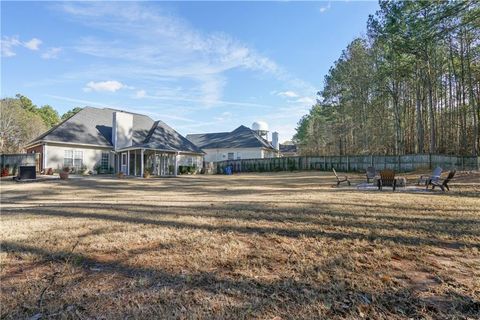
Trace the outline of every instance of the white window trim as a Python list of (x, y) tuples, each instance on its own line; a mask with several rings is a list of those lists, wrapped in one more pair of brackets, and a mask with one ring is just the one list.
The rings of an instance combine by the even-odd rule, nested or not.
[[(109, 169), (111, 165), (110, 164), (110, 152), (106, 151), (108, 152), (103, 151), (101, 152), (100, 163), (101, 168), (103, 165), (103, 155), (106, 154), (107, 156), (107, 166), (106, 170), (108, 170)], [(83, 160), (82, 161), (83, 163)]]
[(75, 153), (77, 152), (81, 152), (82, 156), (81, 158), (82, 164), (83, 167), (84, 165), (84, 157), (85, 157), (84, 153), (84, 149), (64, 149), (64, 159), (63, 164), (65, 167), (65, 159), (66, 159), (65, 155), (65, 151), (71, 151), (72, 153), (72, 167), (75, 167), (75, 159), (79, 160), (78, 159), (80, 158), (75, 158)]

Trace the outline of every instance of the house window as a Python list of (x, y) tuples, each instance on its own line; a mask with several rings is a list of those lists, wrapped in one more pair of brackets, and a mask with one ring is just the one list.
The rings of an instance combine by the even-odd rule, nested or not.
[(234, 160), (234, 153), (228, 153), (228, 160)]
[(65, 150), (64, 153), (64, 167), (69, 167), (69, 168), (73, 167), (73, 150)]
[(101, 163), (101, 169), (104, 170), (108, 170), (109, 168), (109, 153), (107, 152), (102, 152)]
[(64, 153), (64, 167), (68, 167), (75, 170), (80, 170), (83, 165), (83, 151), (75, 150), (65, 150)]
[(80, 170), (83, 165), (83, 151), (79, 151), (75, 150), (74, 153), (73, 166), (74, 166), (76, 170)]
[(241, 158), (241, 157), (240, 153), (237, 153), (237, 160), (240, 160)]

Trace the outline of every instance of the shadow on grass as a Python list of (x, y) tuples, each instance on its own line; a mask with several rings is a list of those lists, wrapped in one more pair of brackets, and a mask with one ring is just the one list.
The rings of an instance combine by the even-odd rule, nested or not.
[[(89, 219), (134, 224), (143, 224), (169, 228), (199, 230), (214, 232), (231, 232), (243, 234), (271, 234), (293, 238), (308, 237), (341, 240), (390, 241), (394, 243), (409, 246), (430, 246), (457, 249), (464, 247), (471, 247), (480, 248), (480, 243), (463, 241), (448, 241), (436, 238), (438, 232), (451, 237), (470, 236), (479, 237), (479, 220), (469, 219), (459, 219), (407, 218), (385, 215), (365, 215), (325, 210), (313, 212), (302, 211), (297, 214), (288, 214), (286, 209), (264, 208), (259, 204), (232, 211), (232, 206), (202, 206), (168, 207), (141, 205), (119, 205), (111, 204), (107, 206), (91, 204), (75, 204), (69, 206), (67, 213), (65, 205), (51, 206), (53, 205), (22, 209), (4, 209), (2, 213), (4, 217), (11, 215), (26, 214), (37, 216), (62, 217), (72, 219)], [(268, 226), (251, 225), (247, 226), (238, 225), (238, 220), (256, 222), (266, 221), (283, 223), (294, 222), (303, 224), (294, 227), (290, 225), (284, 226), (280, 225)], [(215, 219), (206, 221), (208, 223), (197, 223), (182, 221), (177, 217), (191, 217), (196, 218), (207, 217)], [(404, 231), (415, 235), (390, 235), (380, 234), (381, 230)], [(364, 232), (353, 230), (345, 232), (331, 231), (332, 227), (360, 229)], [(422, 232), (426, 236), (416, 236), (417, 232)], [(106, 210), (113, 210), (113, 213), (101, 213)], [(408, 220), (411, 225), (404, 225)], [(369, 219), (364, 222), (360, 219)], [(329, 219), (333, 217), (342, 219)]]
[[(307, 282), (286, 278), (270, 281), (263, 281), (238, 275), (233, 277), (212, 272), (200, 272), (188, 274), (174, 274), (160, 269), (132, 266), (126, 264), (119, 260), (106, 263), (79, 253), (63, 251), (50, 251), (29, 245), (6, 241), (1, 243), (1, 251), (19, 254), (32, 254), (38, 256), (44, 264), (69, 264), (83, 272), (81, 279), (85, 279), (94, 274), (103, 276), (116, 275), (129, 279), (147, 279), (140, 284), (126, 287), (115, 295), (133, 296), (137, 291), (146, 294), (150, 292), (158, 292), (165, 288), (171, 288), (179, 295), (194, 290), (233, 297), (242, 300), (240, 306), (227, 306), (223, 317), (232, 319), (256, 317), (273, 312), (286, 318), (296, 318), (291, 312), (297, 311), (299, 317), (314, 317), (322, 314), (327, 317), (339, 317), (358, 318), (362, 307), (370, 310), (371, 316), (406, 317), (422, 318), (427, 314), (436, 315), (459, 314), (463, 316), (473, 316), (479, 312), (479, 303), (471, 298), (453, 293), (445, 299), (444, 310), (439, 310), (435, 304), (429, 305), (417, 298), (413, 287), (390, 288), (374, 291), (363, 291), (346, 284), (349, 280), (343, 277), (342, 264), (338, 257), (317, 266), (318, 270), (325, 269), (331, 271), (328, 278), (320, 282)], [(48, 305), (57, 299), (61, 299), (61, 289), (46, 298), (44, 309), (41, 304), (35, 312), (44, 313), (48, 317)], [(18, 310), (2, 310), (2, 318), (11, 318), (6, 312), (10, 311), (12, 315), (25, 315), (26, 309)], [(71, 283), (63, 283), (62, 287), (81, 285), (81, 280), (77, 279)], [(90, 292), (91, 297), (83, 296), (85, 300), (98, 298), (95, 292)], [(76, 315), (88, 312), (88, 307), (84, 306)], [(128, 314), (130, 306), (125, 304), (123, 314)], [(86, 302), (77, 299), (75, 305), (80, 306)], [(176, 302), (168, 301), (154, 303), (174, 304)], [(215, 316), (215, 311), (209, 310), (209, 316)], [(53, 310), (58, 315), (65, 310)], [(3, 290), (9, 290), (3, 286)]]

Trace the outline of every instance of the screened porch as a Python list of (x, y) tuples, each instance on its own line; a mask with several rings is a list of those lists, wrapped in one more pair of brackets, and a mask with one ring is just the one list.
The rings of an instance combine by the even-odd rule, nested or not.
[(153, 176), (173, 176), (177, 175), (177, 153), (173, 152), (166, 152), (158, 150), (146, 149), (134, 149), (117, 152), (116, 163), (117, 172), (123, 172), (125, 175), (142, 177), (144, 172), (148, 171)]

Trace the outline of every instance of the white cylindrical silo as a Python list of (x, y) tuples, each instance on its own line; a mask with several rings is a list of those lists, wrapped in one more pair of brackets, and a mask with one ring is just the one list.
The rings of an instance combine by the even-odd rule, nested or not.
[(273, 147), (277, 150), (279, 150), (279, 133), (277, 132), (273, 132), (272, 135), (272, 143)]

